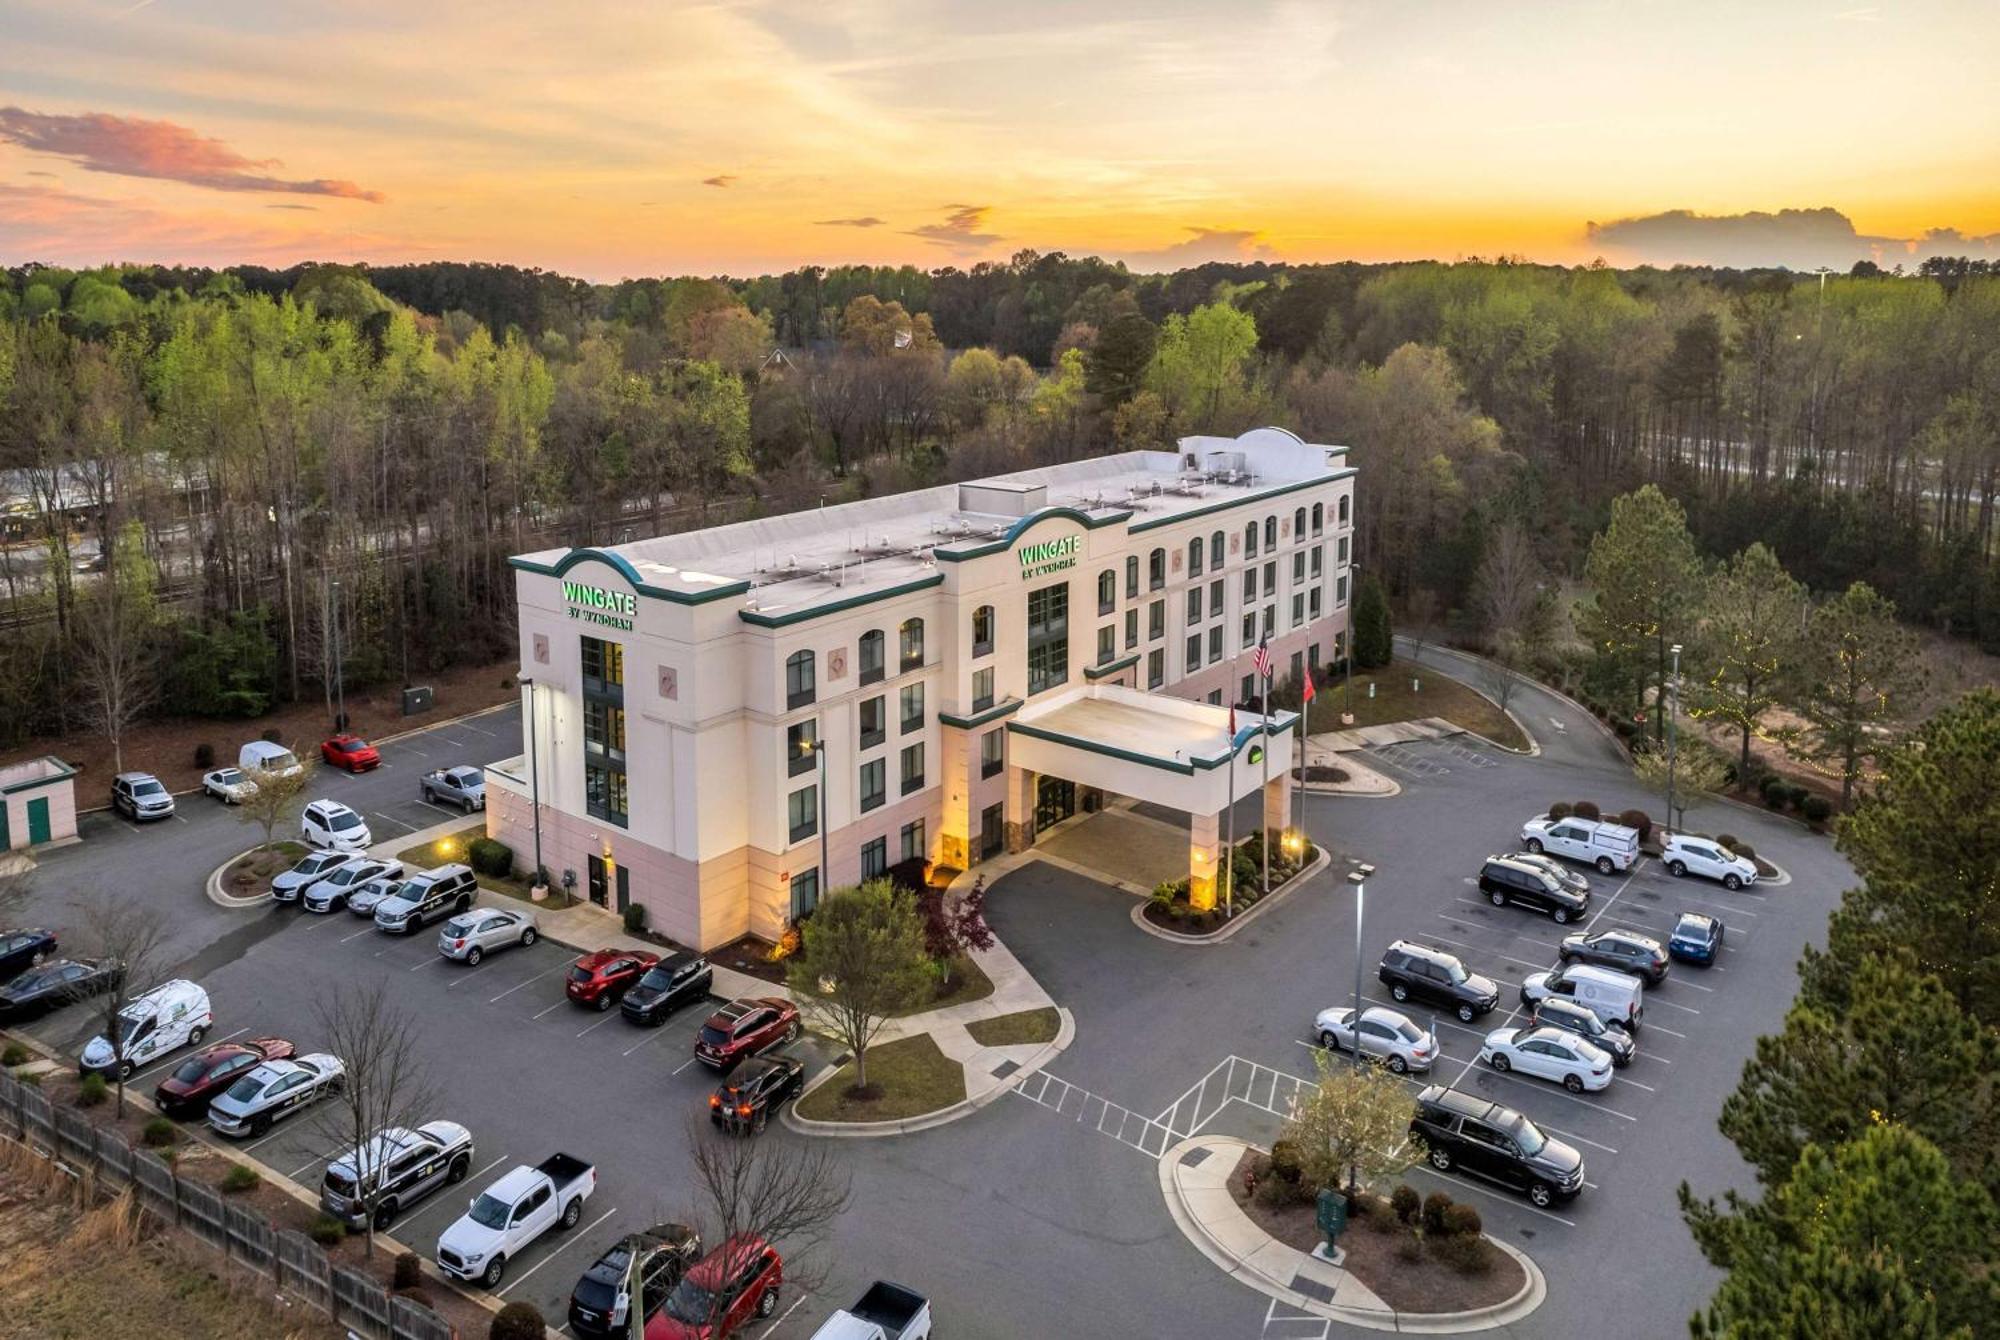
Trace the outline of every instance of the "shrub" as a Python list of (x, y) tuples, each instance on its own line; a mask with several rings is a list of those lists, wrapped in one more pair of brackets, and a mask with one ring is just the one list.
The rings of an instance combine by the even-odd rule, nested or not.
[(24, 1070), (17, 1073), (12, 1076), (19, 1082), (30, 1087), (40, 1088), (42, 1084), (42, 1072)]
[(1397, 1186), (1390, 1198), (1390, 1207), (1397, 1221), (1405, 1225), (1412, 1225), (1421, 1209), (1421, 1196), (1410, 1184), (1405, 1183)]
[(1572, 808), (1567, 802), (1558, 802), (1548, 807), (1548, 817), (1550, 821), (1557, 821), (1569, 817), (1572, 812)]
[(1286, 1207), (1296, 1202), (1302, 1192), (1297, 1184), (1275, 1174), (1258, 1181), (1255, 1196), (1260, 1204), (1273, 1208)]
[(1806, 819), (1816, 826), (1825, 823), (1832, 814), (1832, 805), (1825, 797), (1813, 795), (1807, 798), (1803, 808)]
[(511, 874), (513, 867), (513, 851), (507, 844), (488, 837), (472, 839), (467, 845), (468, 862), (476, 872), (498, 878), (504, 878)]
[(1485, 1274), (1493, 1268), (1494, 1248), (1483, 1238), (1473, 1235), (1433, 1238), (1429, 1243), (1430, 1252), (1434, 1258), (1458, 1273), (1466, 1275)]
[(1176, 881), (1163, 881), (1155, 886), (1149, 901), (1156, 907), (1163, 909), (1174, 900), (1177, 892)]
[(1635, 739), (1639, 733), (1639, 725), (1621, 716), (1613, 719), (1612, 724), (1614, 732), (1620, 739), (1629, 741)]
[(1757, 858), (1756, 851), (1749, 843), (1738, 840), (1728, 845), (1729, 849), (1737, 855), (1754, 862)]
[(258, 1185), (261, 1179), (259, 1174), (253, 1168), (240, 1164), (232, 1164), (224, 1176), (220, 1185), (223, 1192), (233, 1194), (249, 1191)]
[(1166, 912), (1169, 919), (1176, 922), (1184, 920), (1189, 912), (1189, 905), (1183, 902), (1175, 902), (1167, 905)]
[(494, 1317), (489, 1330), (489, 1340), (542, 1340), (546, 1335), (546, 1326), (542, 1315), (532, 1304), (517, 1301), (506, 1304)]
[(1639, 841), (1643, 844), (1649, 840), (1652, 826), (1650, 818), (1643, 810), (1629, 809), (1617, 815), (1618, 823), (1637, 830)]
[(328, 1215), (320, 1215), (315, 1218), (308, 1229), (308, 1235), (317, 1243), (323, 1246), (332, 1246), (338, 1244), (346, 1235), (346, 1228), (341, 1221)]
[(11, 1067), (23, 1064), (31, 1059), (32, 1053), (22, 1044), (10, 1041), (5, 1045), (4, 1050), (0, 1050), (0, 1065)]
[(148, 1147), (161, 1148), (175, 1144), (180, 1134), (174, 1122), (163, 1116), (155, 1116), (146, 1122), (142, 1131), (142, 1140)]
[(1477, 1235), (1483, 1231), (1483, 1224), (1477, 1208), (1467, 1203), (1453, 1203), (1443, 1212), (1442, 1227), (1445, 1234), (1453, 1236)]
[(272, 743), (281, 743), (283, 735), (282, 729), (274, 726), (265, 729), (261, 734), (261, 740)]
[(194, 764), (199, 769), (206, 770), (214, 768), (216, 758), (214, 745), (204, 742), (196, 746), (194, 753)]
[(104, 1102), (108, 1095), (108, 1086), (102, 1074), (91, 1073), (85, 1076), (79, 1086), (75, 1100), (78, 1107), (94, 1107)]
[(422, 1258), (414, 1252), (406, 1251), (395, 1257), (392, 1286), (398, 1292), (420, 1287), (423, 1282), (422, 1265)]
[(1429, 1194), (1424, 1198), (1422, 1210), (1422, 1224), (1425, 1231), (1430, 1234), (1441, 1235), (1446, 1231), (1444, 1227), (1444, 1216), (1453, 1203), (1448, 1194), (1440, 1191), (1436, 1191)]
[(1740, 840), (1733, 835), (1727, 833), (1718, 836), (1715, 840), (1717, 844), (1728, 850), (1734, 850)]
[(1421, 1260), (1423, 1255), (1423, 1247), (1421, 1241), (1413, 1234), (1408, 1234), (1398, 1243), (1395, 1252), (1398, 1259), (1406, 1263), (1413, 1264)]
[(626, 933), (636, 934), (646, 929), (647, 921), (647, 907), (638, 903), (629, 903), (622, 914)]
[(1270, 1171), (1276, 1177), (1295, 1183), (1299, 1181), (1302, 1171), (1295, 1142), (1287, 1139), (1278, 1139), (1272, 1146), (1270, 1156)]
[(1598, 805), (1590, 801), (1577, 802), (1572, 811), (1573, 815), (1579, 819), (1595, 821), (1601, 818), (1601, 811)]
[(1768, 807), (1775, 810), (1783, 807), (1787, 793), (1787, 784), (1780, 778), (1775, 775), (1768, 775), (1762, 781), (1759, 788), (1762, 798)]

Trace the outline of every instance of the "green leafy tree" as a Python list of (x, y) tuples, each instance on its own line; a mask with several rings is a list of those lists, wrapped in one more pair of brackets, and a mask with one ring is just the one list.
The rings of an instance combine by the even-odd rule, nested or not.
[(807, 1019), (833, 1033), (855, 1058), (855, 1093), (868, 1093), (866, 1062), (868, 1048), (889, 1018), (916, 1003), (935, 978), (925, 944), (923, 920), (913, 897), (886, 879), (876, 879), (824, 898), (801, 928), (801, 950), (788, 961), (788, 984)]
[(1374, 1183), (1400, 1174), (1423, 1157), (1423, 1147), (1410, 1136), (1409, 1125), (1416, 1106), (1410, 1090), (1401, 1079), (1373, 1063), (1354, 1068), (1320, 1050), (1314, 1052), (1318, 1087), (1298, 1098), (1279, 1138), (1291, 1141), (1298, 1151), (1302, 1180), (1315, 1188)]
[(1689, 715), (1728, 726), (1739, 738), (1737, 776), (1748, 776), (1752, 735), (1760, 729), (1765, 714), (1778, 705), (1785, 676), (1795, 670), (1805, 592), (1761, 541), (1739, 552), (1714, 574), (1703, 602), (1704, 619), (1696, 639), (1696, 662), (1706, 669), (1690, 688)]
[(1957, 1177), (1948, 1161), (1928, 1140), (1900, 1125), (1878, 1123), (1840, 1147), (1806, 1146), (1787, 1180), (1755, 1205), (1730, 1197), (1726, 1212), (1680, 1188), (1682, 1210), (1709, 1261), (1729, 1271), (1706, 1312), (1690, 1321), (1694, 1336), (1755, 1340), (1831, 1340), (1835, 1337), (1973, 1337), (2000, 1315), (2000, 1218), (1984, 1188)]
[(1393, 657), (1393, 630), (1388, 599), (1383, 584), (1371, 574), (1361, 577), (1353, 605), (1353, 645), (1355, 667), (1361, 669), (1374, 669), (1388, 665)]
[[(1613, 501), (1610, 523), (1590, 544), (1584, 573), (1596, 596), (1577, 611), (1578, 626), (1602, 661), (1609, 663), (1630, 694), (1634, 707), (1644, 707), (1648, 689), (1662, 689), (1668, 679), (1670, 646), (1684, 639), (1690, 628), (1690, 613), (1700, 596), (1701, 563), (1680, 505), (1651, 484)], [(1652, 712), (1654, 738), (1664, 737), (1664, 693), (1656, 693)]]
[(1797, 706), (1810, 728), (1800, 746), (1808, 757), (1834, 765), (1842, 781), (1842, 807), (1851, 802), (1855, 781), (1868, 761), (1879, 756), (1890, 740), (1890, 728), (1907, 714), (1910, 699), (1921, 690), (1926, 677), (1917, 636), (1897, 622), (1895, 606), (1866, 583), (1856, 582), (1838, 597), (1815, 608), (1808, 624)]
[(1226, 303), (1214, 303), (1195, 308), (1188, 316), (1170, 315), (1162, 326), (1146, 383), (1159, 393), (1178, 423), (1191, 431), (1205, 432), (1214, 428), (1244, 397), (1247, 389), (1246, 369), (1256, 347), (1256, 326), (1251, 316)]

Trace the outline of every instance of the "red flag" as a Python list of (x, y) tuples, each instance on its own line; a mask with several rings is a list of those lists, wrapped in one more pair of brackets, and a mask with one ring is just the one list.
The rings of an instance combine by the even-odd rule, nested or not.
[(1237, 730), (1235, 712), (1233, 704), (1229, 708), (1228, 729), (1230, 739), (1233, 743)]
[(1302, 705), (1309, 705), (1316, 695), (1316, 688), (1310, 670), (1305, 677), (1302, 693)]

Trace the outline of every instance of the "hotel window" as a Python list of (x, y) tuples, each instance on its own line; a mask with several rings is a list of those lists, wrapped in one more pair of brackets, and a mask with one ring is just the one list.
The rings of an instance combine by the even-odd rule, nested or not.
[(1189, 542), (1188, 553), (1189, 577), (1201, 576), (1203, 570), (1204, 543), (1201, 537), (1197, 536)]
[(1350, 499), (1349, 495), (1342, 495), (1338, 501), (1338, 523), (1342, 526), (1346, 526), (1349, 522), (1349, 514)]
[(1207, 697), (1207, 702), (1211, 705), (1221, 705), (1222, 699), (1222, 690), (1218, 689), (1210, 692)]
[(586, 692), (607, 693), (616, 690), (615, 696), (622, 702), (623, 672), (623, 644), (584, 636), (581, 640), (582, 671)]
[(1138, 612), (1135, 608), (1126, 610), (1124, 618), (1125, 626), (1125, 646), (1128, 651), (1135, 648), (1138, 642)]
[(587, 760), (585, 766), (585, 784), (586, 810), (590, 814), (621, 826), (626, 825), (628, 814), (627, 776), (622, 767), (606, 767)]
[(1277, 565), (1274, 560), (1267, 562), (1264, 566), (1264, 593), (1267, 597), (1275, 593), (1277, 589)]
[(1295, 512), (1293, 527), (1293, 537), (1294, 543), (1302, 542), (1306, 536), (1307, 510), (1303, 507), (1298, 507)]
[(817, 831), (817, 786), (806, 786), (788, 795), (789, 840), (795, 842), (814, 835)]
[(1266, 518), (1264, 522), (1264, 546), (1267, 550), (1276, 548), (1277, 542), (1277, 517), (1273, 515)]
[(816, 908), (818, 897), (818, 872), (815, 868), (795, 876), (790, 883), (790, 919), (795, 923), (807, 916)]
[(972, 655), (977, 658), (991, 653), (993, 649), (995, 614), (994, 606), (984, 605), (975, 610), (972, 619)]
[(1290, 658), (1289, 669), (1289, 681), (1295, 683), (1300, 682), (1303, 676), (1303, 652), (1293, 652)]
[(1307, 657), (1309, 669), (1316, 673), (1320, 665), (1320, 655), (1317, 643), (1311, 643), (1307, 649)]
[[(1028, 601), (1028, 632), (1027, 645), (1028, 691), (1032, 696), (1067, 682), (1067, 583), (1057, 583), (1031, 592)], [(1137, 618), (1134, 610), (1127, 618)]]
[(975, 672), (972, 678), (973, 711), (982, 711), (992, 706), (994, 702), (995, 670), (991, 667), (987, 667)]
[(1347, 602), (1348, 577), (1344, 574), (1337, 577), (1336, 582), (1336, 606), (1344, 606)]
[(921, 683), (906, 686), (899, 690), (900, 732), (905, 734), (923, 727), (925, 720), (924, 687)]
[(1309, 617), (1316, 620), (1322, 613), (1322, 588), (1315, 586), (1309, 590)]
[(899, 632), (900, 669), (905, 672), (922, 667), (925, 659), (924, 636), (924, 624), (922, 619), (914, 617), (903, 622)]
[(886, 763), (878, 759), (863, 764), (859, 771), (859, 810), (864, 813), (879, 807), (884, 803), (886, 794)]
[(922, 788), (924, 784), (924, 747), (921, 742), (904, 748), (900, 756), (900, 793), (906, 795)]
[(1239, 702), (1245, 703), (1254, 702), (1254, 682), (1253, 675), (1245, 674), (1241, 681)]
[(1203, 615), (1203, 588), (1198, 585), (1189, 589), (1186, 598), (1187, 622), (1190, 626), (1201, 623)]
[(1254, 609), (1246, 609), (1242, 617), (1242, 624), (1241, 647), (1246, 648), (1253, 646), (1256, 640), (1256, 614)]
[(1156, 548), (1149, 554), (1148, 567), (1149, 590), (1158, 590), (1166, 584), (1167, 555), (1164, 548)]
[(1345, 535), (1337, 540), (1337, 550), (1336, 563), (1341, 566), (1346, 566), (1349, 560), (1348, 555), (1349, 540)]
[(859, 642), (859, 683), (864, 686), (883, 680), (885, 672), (885, 634), (880, 630), (872, 630), (863, 634)]
[(1226, 555), (1224, 531), (1216, 530), (1211, 534), (1209, 542), (1209, 565), (1212, 571), (1220, 571), (1224, 567)]
[(1253, 521), (1246, 524), (1245, 531), (1244, 548), (1246, 558), (1255, 558), (1258, 552), (1258, 530), (1257, 523)]
[(988, 858), (1000, 852), (1005, 844), (1004, 802), (999, 802), (984, 809), (981, 814), (981, 829), (980, 854), (982, 858)]
[(626, 765), (626, 736), (623, 694), (623, 644), (587, 637), (581, 638), (583, 733), (586, 810), (591, 815), (622, 826), (626, 824), (629, 812)]
[(1209, 584), (1208, 617), (1219, 618), (1224, 614), (1224, 583), (1222, 579), (1216, 579)]
[(859, 749), (864, 750), (881, 745), (886, 737), (886, 699), (881, 695), (861, 701), (859, 709)]
[(1098, 611), (1100, 615), (1110, 613), (1115, 609), (1116, 589), (1116, 579), (1115, 570), (1107, 569), (1099, 574), (1098, 583)]
[(1323, 575), (1324, 565), (1323, 561), (1324, 555), (1324, 546), (1316, 546), (1310, 551), (1311, 557), (1311, 573), (1314, 578), (1318, 578)]
[(807, 721), (794, 724), (787, 728), (787, 772), (789, 776), (796, 776), (813, 771), (818, 765), (814, 755), (818, 741), (816, 721)]
[(980, 746), (981, 778), (989, 778), (1004, 770), (1004, 737), (1005, 733), (1004, 728), (990, 731), (981, 737)]
[(1127, 598), (1137, 597), (1139, 586), (1139, 559), (1135, 554), (1127, 557), (1125, 562), (1126, 580), (1126, 594)]
[(1223, 637), (1224, 629), (1222, 624), (1218, 623), (1209, 628), (1207, 635), (1208, 645), (1207, 659), (1212, 662), (1218, 661), (1222, 658), (1223, 650)]
[(1292, 567), (1292, 580), (1295, 586), (1302, 584), (1305, 580), (1306, 556), (1304, 551), (1294, 552)]
[(1187, 637), (1186, 650), (1186, 672), (1190, 674), (1200, 669), (1202, 661), (1202, 635), (1197, 633)]
[(860, 877), (863, 882), (884, 876), (887, 872), (888, 864), (886, 837), (877, 837), (864, 844), (861, 849), (860, 866)]
[(1305, 597), (1303, 593), (1296, 593), (1292, 596), (1291, 607), (1291, 626), (1295, 628), (1299, 626), (1304, 622), (1305, 614)]
[(1277, 608), (1275, 604), (1264, 606), (1262, 621), (1262, 635), (1268, 639), (1276, 633), (1276, 622)]
[(1150, 603), (1148, 613), (1148, 640), (1155, 640), (1164, 636), (1166, 625), (1166, 601), (1157, 600)]
[(1316, 536), (1322, 534), (1324, 519), (1324, 504), (1316, 501), (1311, 508), (1311, 533)]
[(1245, 569), (1243, 575), (1243, 598), (1245, 602), (1254, 602), (1257, 596), (1258, 586), (1258, 570), (1252, 566)]
[(1116, 626), (1107, 624), (1097, 629), (1097, 665), (1108, 664), (1116, 656)]
[(1149, 689), (1158, 689), (1164, 683), (1164, 650), (1156, 648), (1149, 652), (1147, 666), (1147, 685)]
[(815, 676), (814, 657), (811, 651), (802, 650), (791, 655), (786, 662), (786, 681), (787, 709), (795, 709), (812, 703), (815, 699)]
[(928, 860), (928, 854), (924, 821), (917, 820), (902, 826), (900, 832), (901, 860)]

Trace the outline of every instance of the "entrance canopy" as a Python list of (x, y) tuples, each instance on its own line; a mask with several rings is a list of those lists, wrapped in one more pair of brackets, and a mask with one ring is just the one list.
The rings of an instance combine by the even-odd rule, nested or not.
[[(1113, 685), (1093, 683), (1027, 708), (1008, 723), (1010, 765), (1035, 773), (1054, 776), (1197, 815), (1215, 815), (1265, 783), (1267, 750), (1270, 778), (1281, 778), (1292, 763), (1296, 712), (1273, 712), (1268, 719), (1253, 712), (1236, 711), (1234, 741), (1229, 733), (1230, 709)], [(1235, 757), (1233, 794), (1230, 762)]]

